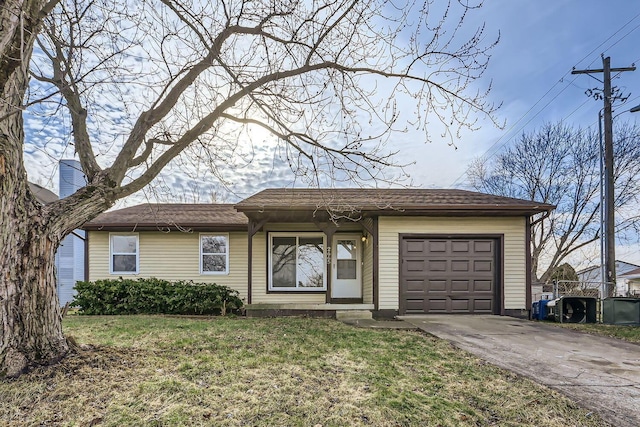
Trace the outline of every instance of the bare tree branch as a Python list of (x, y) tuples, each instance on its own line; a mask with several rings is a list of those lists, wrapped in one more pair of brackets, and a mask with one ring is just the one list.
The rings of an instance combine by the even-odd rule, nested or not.
[[(508, 148), (493, 159), (478, 159), (467, 171), (470, 185), (475, 189), (497, 194), (554, 204), (557, 208), (550, 217), (532, 227), (532, 277), (536, 280), (547, 281), (552, 275), (553, 271), (573, 254), (598, 240), (601, 234), (599, 221), (600, 213), (599, 185), (600, 181), (598, 137), (592, 132), (560, 123), (545, 125), (536, 131), (523, 135)], [(640, 129), (637, 125), (623, 124), (615, 129), (616, 169), (616, 207), (620, 214), (616, 228), (620, 239), (625, 231), (631, 231), (639, 224), (637, 216), (626, 211), (633, 207), (640, 191), (640, 146), (637, 142), (640, 138)], [(637, 241), (637, 232), (634, 237)]]

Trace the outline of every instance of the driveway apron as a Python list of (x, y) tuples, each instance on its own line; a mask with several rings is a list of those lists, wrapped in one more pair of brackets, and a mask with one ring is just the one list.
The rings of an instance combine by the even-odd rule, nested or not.
[(614, 426), (625, 427), (640, 427), (640, 346), (622, 341), (573, 331), (547, 324), (499, 316), (449, 315), (428, 315), (424, 316), (406, 316), (401, 318), (426, 332), (450, 341), (457, 347), (474, 354), (491, 363), (530, 378), (537, 382), (559, 391), (587, 409), (595, 411)]

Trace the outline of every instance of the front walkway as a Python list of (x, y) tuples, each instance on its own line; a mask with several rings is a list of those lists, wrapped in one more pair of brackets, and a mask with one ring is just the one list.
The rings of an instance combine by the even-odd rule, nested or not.
[(620, 427), (631, 427), (640, 426), (640, 345), (629, 343), (619, 340), (585, 334), (546, 324), (501, 316), (448, 315), (429, 315), (425, 316), (406, 316), (401, 318), (426, 332), (451, 342), (457, 347), (470, 352), (491, 363), (525, 376), (561, 392), (585, 408), (592, 409), (613, 425)]

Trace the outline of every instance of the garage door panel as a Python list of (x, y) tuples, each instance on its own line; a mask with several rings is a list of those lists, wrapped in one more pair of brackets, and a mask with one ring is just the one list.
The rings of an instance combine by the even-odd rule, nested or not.
[(405, 267), (408, 272), (423, 272), (425, 269), (425, 260), (407, 260), (405, 264)]
[(465, 292), (467, 293), (471, 291), (472, 282), (469, 280), (452, 280), (450, 286), (451, 293), (452, 292)]
[(422, 241), (415, 241), (411, 240), (413, 241), (407, 241), (405, 244), (405, 248), (407, 253), (423, 253), (424, 251), (424, 242)]
[(496, 239), (476, 238), (448, 239), (412, 238), (401, 241), (401, 261), (400, 296), (403, 312), (407, 314), (416, 313), (465, 313), (490, 314), (496, 311), (497, 298)]
[(468, 272), (470, 263), (468, 260), (452, 260), (451, 263), (451, 271), (456, 272)]
[(451, 302), (451, 312), (456, 313), (468, 313), (469, 311), (469, 300), (465, 299), (452, 299)]
[(473, 265), (473, 271), (476, 272), (482, 272), (493, 273), (493, 264), (492, 260), (474, 260)]
[(492, 301), (491, 299), (474, 299), (473, 303), (474, 313), (478, 314), (481, 313), (492, 313), (493, 306)]
[(448, 310), (447, 304), (447, 300), (445, 299), (429, 299), (425, 311), (429, 313), (446, 313)]
[(407, 299), (406, 304), (406, 314), (413, 314), (432, 313), (430, 314), (445, 313), (472, 314), (493, 314), (493, 303), (491, 299), (466, 299), (444, 298), (439, 299), (435, 298), (431, 298), (426, 300), (422, 299)]
[(422, 289), (423, 293), (425, 289), (428, 289), (431, 293), (438, 292), (446, 292), (447, 290), (447, 281), (445, 280), (437, 280), (427, 279), (426, 282), (427, 288), (423, 287)]
[(452, 241), (451, 244), (451, 248), (452, 252), (461, 252), (468, 253), (470, 250), (470, 242), (468, 241)]
[(408, 299), (406, 302), (406, 307), (407, 313), (414, 313), (424, 312), (425, 310), (425, 300), (423, 299)]
[(406, 290), (408, 293), (415, 292), (423, 293), (424, 292), (425, 284), (425, 280), (424, 279), (420, 279), (418, 280), (407, 280), (406, 283)]
[(430, 272), (442, 272), (447, 271), (447, 261), (445, 260), (428, 260), (427, 264), (428, 268), (427, 271)]
[(426, 248), (428, 253), (446, 253), (447, 251), (447, 243), (446, 241), (438, 240), (429, 240), (431, 241), (427, 241)]
[(473, 245), (474, 251), (474, 253), (478, 254), (479, 253), (492, 253), (493, 251), (493, 241), (489, 240), (487, 241), (475, 241)]
[(490, 280), (474, 280), (473, 282), (473, 286), (471, 290), (473, 292), (492, 292), (492, 281)]

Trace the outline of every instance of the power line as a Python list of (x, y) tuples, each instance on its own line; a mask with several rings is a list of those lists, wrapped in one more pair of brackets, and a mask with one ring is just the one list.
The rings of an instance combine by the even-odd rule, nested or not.
[(610, 58), (602, 56), (603, 68), (599, 69), (573, 70), (571, 74), (603, 74), (604, 86), (602, 98), (604, 102), (603, 113), (604, 135), (604, 155), (603, 159), (604, 169), (604, 175), (603, 179), (604, 189), (604, 197), (603, 204), (604, 208), (603, 229), (604, 255), (602, 260), (605, 267), (602, 277), (602, 282), (616, 283), (615, 250), (615, 201), (614, 188), (615, 182), (614, 169), (613, 122), (612, 107), (613, 95), (611, 81), (611, 72), (618, 72), (635, 71), (636, 67), (610, 68)]
[[(524, 120), (536, 107), (541, 102), (560, 84), (564, 82), (565, 78), (570, 75), (572, 70), (569, 70), (563, 74), (561, 78), (552, 85), (550, 89), (545, 92), (520, 118), (485, 151), (482, 156), (488, 159), (494, 156), (505, 143), (517, 133), (513, 131), (520, 122)], [(581, 63), (596, 52), (600, 48), (622, 31), (634, 21), (640, 17), (640, 13), (638, 13), (623, 25), (610, 36), (594, 48), (575, 64), (573, 70)], [(518, 133), (524, 129), (532, 120), (541, 114), (541, 112), (560, 96), (570, 85), (573, 85), (577, 77), (574, 77), (568, 84), (521, 126), (517, 130)], [(627, 37), (634, 31), (640, 28), (640, 23), (608, 47), (609, 49), (617, 44), (622, 40)], [(466, 170), (454, 180), (450, 187), (456, 187), (467, 174)], [(584, 102), (567, 116), (563, 120), (567, 119), (586, 104), (590, 100)], [(510, 137), (505, 142), (501, 142), (508, 136)], [(590, 62), (588, 66), (591, 66), (595, 59)], [(634, 63), (639, 61), (637, 59)]]
[[(526, 118), (529, 114), (558, 84), (563, 83), (564, 77), (571, 72), (569, 70), (565, 75), (552, 86), (534, 105), (511, 126), (508, 131), (501, 135), (485, 152), (482, 157), (489, 159), (498, 152), (502, 145), (501, 142), (505, 139), (510, 139), (516, 132), (512, 132), (519, 123)], [(528, 119), (523, 125), (519, 127), (517, 132), (521, 131), (547, 107), (565, 91), (570, 86), (566, 86), (561, 90), (550, 100), (535, 114)], [(454, 187), (459, 184), (460, 180), (466, 175), (466, 170), (455, 180), (451, 186)], [(577, 79), (574, 77), (571, 83)]]
[(569, 118), (584, 106), (589, 102), (593, 100), (589, 99), (591, 98), (587, 98), (584, 102), (574, 109), (573, 111), (563, 118), (563, 121), (568, 119)]
[[(607, 48), (610, 49), (615, 46), (621, 41), (628, 36), (633, 32), (639, 28), (640, 28), (640, 24), (639, 24), (636, 26), (619, 39), (614, 43)], [(636, 15), (636, 17), (638, 16), (640, 15)]]

